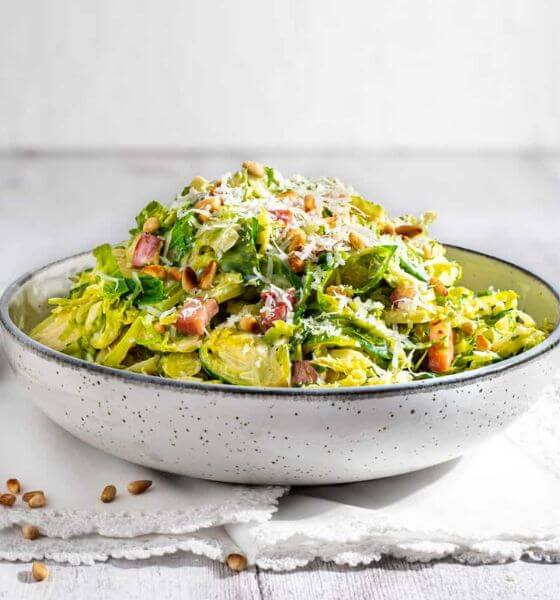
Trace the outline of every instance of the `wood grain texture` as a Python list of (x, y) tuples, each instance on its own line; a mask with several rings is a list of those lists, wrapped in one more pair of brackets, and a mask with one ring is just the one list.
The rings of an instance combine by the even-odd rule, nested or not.
[(510, 148), (560, 147), (560, 39), (557, 33), (560, 5), (549, 0), (470, 0), (394, 1), (330, 0), (260, 0), (188, 2), (169, 0), (163, 4), (149, 0), (47, 2), (21, 0), (5, 3), (0, 26), (0, 147), (121, 147), (240, 148), (362, 147), (387, 149), (418, 148)]
[(274, 573), (252, 569), (234, 575), (222, 564), (188, 554), (181, 554), (135, 562), (114, 560), (107, 564), (97, 564), (91, 567), (78, 567), (50, 564), (49, 580), (39, 583), (29, 580), (30, 565), (0, 563), (0, 600), (63, 600), (77, 598), (81, 600), (137, 600), (143, 598), (175, 600), (456, 600), (557, 600), (560, 587), (560, 566), (525, 563), (471, 567), (450, 563), (409, 564), (396, 560), (386, 560), (372, 566), (352, 568), (316, 562), (305, 568), (291, 573)]
[[(370, 197), (384, 203), (392, 213), (436, 210), (441, 214), (433, 234), (448, 241), (494, 253), (524, 265), (557, 282), (560, 278), (559, 228), (560, 220), (560, 158), (523, 158), (507, 156), (458, 158), (429, 156), (317, 155), (266, 154), (253, 157), (224, 153), (220, 157), (111, 155), (91, 158), (54, 158), (47, 156), (20, 158), (0, 157), (0, 255), (14, 258), (0, 262), (0, 288), (24, 271), (107, 240), (119, 241), (138, 209), (154, 197), (167, 202), (196, 173), (210, 177), (235, 168), (245, 158), (258, 158), (274, 164), (287, 173), (335, 174), (351, 182)], [(51, 564), (51, 579), (42, 583), (28, 583), (29, 565), (0, 563), (0, 600), (73, 599), (88, 600), (154, 598), (170, 600), (240, 599), (319, 600), (343, 599), (404, 600), (559, 600), (560, 566), (529, 563), (471, 567), (450, 563), (409, 565), (397, 559), (355, 569), (317, 562), (296, 572), (278, 574), (253, 569), (233, 575), (222, 565), (203, 558), (182, 554), (136, 562), (114, 561), (85, 568)]]

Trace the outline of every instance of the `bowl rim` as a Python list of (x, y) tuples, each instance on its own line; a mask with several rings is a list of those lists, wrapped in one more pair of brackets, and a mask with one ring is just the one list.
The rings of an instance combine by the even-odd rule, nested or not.
[[(491, 379), (533, 361), (556, 348), (560, 345), (560, 320), (545, 341), (527, 351), (499, 362), (472, 370), (433, 379), (427, 379), (395, 384), (383, 384), (375, 386), (355, 386), (339, 388), (327, 388), (261, 387), (235, 385), (224, 383), (203, 383), (179, 380), (131, 372), (101, 365), (66, 355), (37, 342), (15, 325), (9, 314), (9, 304), (14, 294), (28, 281), (39, 274), (65, 262), (91, 255), (91, 251), (86, 251), (53, 261), (42, 267), (25, 273), (9, 284), (0, 297), (0, 326), (23, 347), (48, 360), (70, 367), (131, 383), (139, 383), (151, 387), (208, 393), (220, 393), (270, 397), (276, 396), (309, 397), (333, 396), (352, 397), (359, 396), (380, 397), (398, 394), (405, 395), (434, 392), (441, 389), (458, 387), (476, 382), (482, 379)], [(496, 261), (518, 270), (546, 287), (552, 294), (560, 308), (560, 291), (556, 286), (527, 269), (509, 261), (483, 252), (451, 244), (442, 244), (447, 248), (466, 252)]]

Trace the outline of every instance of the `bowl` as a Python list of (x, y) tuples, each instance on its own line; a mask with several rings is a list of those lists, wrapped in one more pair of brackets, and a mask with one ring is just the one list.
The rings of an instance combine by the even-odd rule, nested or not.
[(56, 423), (83, 441), (116, 456), (151, 468), (212, 480), (250, 484), (333, 484), (385, 477), (413, 471), (453, 459), (505, 427), (537, 401), (541, 390), (552, 377), (553, 351), (560, 343), (560, 296), (553, 286), (526, 270), (498, 258), (454, 246), (447, 246), (449, 256), (464, 266), (463, 284), (477, 290), (492, 286), (517, 290), (523, 307), (540, 322), (546, 317), (557, 326), (543, 343), (526, 352), (493, 365), (432, 380), (368, 387), (318, 389), (264, 388), (185, 382), (126, 372), (72, 358), (35, 342), (26, 333), (48, 313), (47, 297), (64, 295), (69, 287), (68, 276), (93, 264), (89, 252), (68, 258), (25, 275), (8, 287), (0, 301), (0, 326), (9, 362), (17, 373), (26, 380), (33, 402)]

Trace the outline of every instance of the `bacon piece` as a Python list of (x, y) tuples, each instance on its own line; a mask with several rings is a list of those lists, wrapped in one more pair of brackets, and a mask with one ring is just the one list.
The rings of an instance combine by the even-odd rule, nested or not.
[(296, 299), (295, 289), (291, 288), (282, 294), (273, 289), (264, 291), (260, 294), (263, 304), (261, 311), (261, 326), (264, 331), (268, 330), (273, 325), (274, 321), (281, 320), (286, 320), (289, 312), (293, 310)]
[(179, 333), (186, 335), (190, 334), (200, 336), (204, 334), (207, 326), (213, 317), (218, 313), (219, 309), (218, 303), (213, 299), (191, 298), (185, 304), (181, 310), (175, 325)]
[(447, 372), (450, 368), (454, 358), (454, 344), (452, 327), (450, 322), (444, 320), (430, 324), (429, 337), (432, 344), (428, 351), (428, 364), (429, 368), (432, 372), (439, 373)]
[(317, 383), (318, 377), (318, 373), (309, 361), (303, 360), (294, 361), (293, 368), (293, 375), (292, 382), (294, 386), (309, 385), (307, 384)]
[(292, 211), (289, 209), (276, 209), (270, 211), (270, 212), (276, 220), (281, 221), (286, 226), (290, 224), (292, 219)]
[(159, 263), (159, 253), (164, 240), (152, 234), (146, 233), (142, 233), (137, 240), (132, 257), (132, 266), (136, 268), (143, 267), (147, 265)]

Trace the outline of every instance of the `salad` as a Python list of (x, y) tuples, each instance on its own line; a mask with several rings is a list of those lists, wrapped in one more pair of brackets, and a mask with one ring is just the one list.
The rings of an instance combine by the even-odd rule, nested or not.
[(489, 289), (475, 292), (460, 285), (461, 266), (445, 257), (445, 248), (427, 235), (435, 214), (390, 218), (384, 209), (335, 178), (283, 177), (276, 169), (253, 162), (244, 162), (242, 169), (211, 182), (197, 175), (168, 206), (153, 200), (139, 212), (127, 241), (113, 246), (106, 243), (92, 250), (97, 264), (73, 277), (71, 289), (65, 298), (50, 298), (51, 314), (31, 331), (33, 339), (63, 353), (109, 367), (175, 379), (265, 387), (310, 386), (359, 386), (406, 382), (474, 369), (499, 361), (537, 345), (547, 336), (529, 315), (519, 309), (515, 291)]

